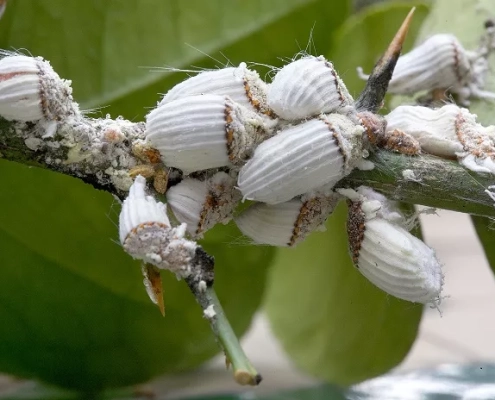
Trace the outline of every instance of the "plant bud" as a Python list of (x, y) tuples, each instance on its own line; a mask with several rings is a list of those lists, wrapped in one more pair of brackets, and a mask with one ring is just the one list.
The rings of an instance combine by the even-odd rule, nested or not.
[[(399, 94), (412, 94), (422, 91), (430, 92), (436, 89), (444, 89), (459, 95), (459, 102), (467, 104), (470, 97), (485, 98), (495, 98), (495, 94), (483, 91), (484, 81), (484, 76), (488, 70), (487, 61), (480, 55), (472, 51), (466, 51), (456, 37), (450, 34), (436, 34), (427, 39), (420, 45), (411, 51), (399, 57), (391, 80), (388, 89), (388, 93)], [(362, 78), (367, 79), (367, 76), (360, 74)]]
[(194, 258), (197, 244), (184, 238), (186, 228), (184, 224), (176, 228), (172, 228), (166, 213), (166, 205), (157, 201), (152, 197), (147, 195), (145, 189), (146, 179), (139, 174), (131, 187), (128, 196), (123, 203), (119, 219), (119, 231), (120, 241), (125, 251), (134, 258), (152, 264), (161, 269), (168, 269), (176, 274), (178, 278), (187, 278), (191, 273), (190, 261)]
[(437, 109), (432, 109), (419, 106), (400, 106), (387, 115), (387, 131), (400, 130), (414, 137), (419, 143), (424, 151), (445, 158), (457, 157), (460, 164), (469, 169), (476, 172), (486, 172), (495, 174), (495, 126), (484, 127), (476, 122), (476, 115), (472, 114), (466, 109), (453, 105), (447, 105)]
[[(72, 100), (70, 82), (62, 80), (55, 72), (48, 62), (38, 57), (31, 57), (20, 55), (8, 55), (0, 59), (0, 116), (8, 120), (29, 121), (38, 121), (42, 120), (46, 123), (54, 122), (56, 128), (56, 122), (63, 116), (78, 112), (77, 107)], [(55, 132), (48, 132), (49, 136)]]
[(297, 196), (328, 184), (333, 185), (349, 173), (362, 160), (363, 152), (363, 137), (364, 128), (359, 124), (355, 123), (345, 116), (337, 114), (329, 114), (283, 130), (257, 147), (252, 158), (241, 168), (238, 179), (238, 186), (245, 199), (274, 204), (285, 202)]
[(231, 67), (201, 72), (173, 87), (163, 98), (159, 104), (162, 105), (178, 99), (193, 95), (212, 94), (229, 96), (233, 101), (253, 111), (256, 111), (270, 116), (272, 111), (268, 108), (266, 99), (267, 87), (266, 83), (259, 77), (258, 73), (247, 68), (246, 63), (242, 62), (238, 67)]
[(337, 191), (350, 199), (347, 227), (351, 256), (355, 265), (368, 280), (382, 290), (398, 298), (417, 303), (428, 303), (436, 306), (439, 302), (444, 280), (441, 265), (432, 249), (419, 239), (412, 235), (406, 228), (410, 225), (394, 204), (383, 196), (366, 187), (360, 187), (355, 191), (351, 189), (341, 189)]
[(295, 120), (304, 119), (324, 113), (334, 112), (353, 103), (353, 99), (348, 92), (345, 85), (338, 75), (332, 64), (323, 57), (307, 56), (288, 64), (278, 71), (268, 91), (267, 101), (270, 108), (280, 117), (287, 120)]
[(186, 223), (188, 232), (193, 238), (198, 238), (202, 237), (204, 233), (218, 223), (228, 223), (232, 218), (234, 210), (241, 197), (240, 192), (234, 187), (235, 183), (234, 179), (224, 172), (218, 172), (210, 178), (204, 181), (192, 178), (185, 178), (178, 184), (170, 188), (167, 192), (167, 202), (177, 219), (182, 223)]
[(338, 195), (332, 193), (327, 195), (319, 194), (310, 194), (282, 203), (274, 205), (270, 205), (262, 203), (256, 203), (245, 210), (238, 216), (235, 219), (236, 224), (244, 235), (252, 239), (256, 244), (266, 244), (274, 246), (287, 247), (291, 247), (296, 245), (301, 242), (312, 232), (323, 227), (326, 220), (333, 211), (339, 199)]
[(228, 96), (206, 94), (182, 98), (162, 104), (148, 114), (146, 125), (146, 136), (151, 145), (159, 151), (166, 166), (178, 168), (187, 173), (214, 168), (242, 164), (251, 154), (256, 144), (263, 139), (265, 126), (262, 117), (240, 105), (236, 103)]

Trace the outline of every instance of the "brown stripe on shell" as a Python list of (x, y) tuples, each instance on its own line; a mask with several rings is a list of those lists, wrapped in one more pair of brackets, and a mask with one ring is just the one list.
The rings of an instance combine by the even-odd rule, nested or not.
[(459, 111), (455, 119), (455, 132), (457, 137), (459, 141), (463, 146), (465, 151), (468, 151), (467, 136), (464, 130), (466, 121), (461, 111)]
[(289, 246), (293, 246), (296, 242), (300, 235), (307, 232), (302, 232), (307, 225), (309, 225), (310, 221), (315, 218), (315, 214), (321, 213), (321, 205), (316, 197), (303, 203), (299, 211), (299, 213), (294, 225), (291, 237), (288, 244)]
[(463, 112), (459, 111), (455, 119), (455, 132), (459, 141), (463, 146), (464, 150), (478, 158), (490, 158), (495, 159), (495, 146), (493, 140), (485, 134), (479, 132), (478, 130), (483, 128), (480, 126), (473, 126), (466, 122)]
[(8, 73), (0, 74), (0, 82), (3, 81), (5, 81), (13, 78), (17, 76), (26, 75), (31, 74), (31, 72), (27, 72), (21, 71), (23, 72), (12, 72)]
[(347, 230), (349, 246), (350, 251), (353, 262), (357, 268), (359, 268), (358, 263), (359, 255), (362, 243), (364, 239), (365, 229), (365, 215), (362, 209), (362, 202), (354, 202), (348, 201), (348, 211)]
[(342, 88), (339, 82), (339, 77), (332, 63), (325, 61), (325, 66), (329, 68), (334, 78), (334, 82), (336, 90), (339, 95), (339, 99), (342, 105), (343, 104), (347, 101), (346, 100)]
[(341, 142), (341, 139), (338, 133), (335, 129), (333, 125), (325, 118), (320, 116), (320, 120), (326, 124), (331, 133), (333, 138), (339, 149), (339, 153), (342, 155), (343, 159), (343, 165), (345, 166), (347, 163), (347, 155), (344, 150), (344, 147)]
[(452, 43), (452, 44), (454, 52), (454, 66), (453, 64), (455, 74), (458, 81), (458, 82), (462, 82), (463, 78), (463, 77), (460, 72), (459, 63), (460, 60), (459, 59), (460, 52), (457, 44), (454, 40)]
[(249, 101), (254, 108), (259, 112), (271, 118), (277, 118), (277, 115), (270, 109), (266, 107), (262, 107), (262, 105), (260, 101), (256, 98), (252, 91), (248, 81), (245, 77), (243, 81), (244, 85), (244, 89)]
[(43, 116), (47, 119), (51, 119), (50, 116), (49, 105), (48, 100), (48, 96), (45, 90), (43, 83), (46, 78), (46, 76), (45, 72), (42, 67), (41, 63), (37, 63), (38, 68), (39, 84), (39, 93), (41, 101), (41, 109)]
[(232, 114), (233, 109), (231, 105), (225, 103), (225, 108), (224, 112), (225, 118), (226, 143), (229, 160), (232, 162), (236, 159), (233, 151), (234, 134), (234, 130), (231, 125), (233, 121)]
[(220, 197), (219, 194), (223, 193), (226, 189), (224, 184), (220, 184), (213, 188), (210, 187), (204, 203), (203, 208), (200, 215), (197, 228), (194, 234), (198, 235), (205, 231), (205, 226), (209, 223), (208, 219), (211, 213), (211, 212), (224, 206), (228, 202)]
[(124, 245), (127, 240), (131, 235), (132, 234), (136, 235), (139, 233), (138, 231), (145, 228), (154, 226), (157, 227), (165, 229), (171, 228), (167, 225), (163, 223), (155, 222), (147, 222), (140, 224), (131, 230), (130, 231), (126, 237), (124, 241)]

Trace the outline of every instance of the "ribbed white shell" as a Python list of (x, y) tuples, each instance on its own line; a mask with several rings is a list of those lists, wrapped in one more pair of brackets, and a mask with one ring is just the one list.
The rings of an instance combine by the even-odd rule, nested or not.
[(119, 232), (120, 240), (125, 251), (134, 258), (152, 264), (161, 269), (167, 269), (175, 273), (178, 278), (187, 278), (191, 273), (191, 260), (195, 255), (197, 243), (184, 239), (186, 228), (185, 224), (172, 228), (166, 213), (166, 206), (158, 202), (151, 197), (146, 195), (145, 187), (146, 183), (145, 178), (139, 175), (131, 187), (128, 196), (123, 204), (119, 219)]
[(234, 179), (224, 172), (219, 172), (205, 181), (191, 178), (185, 178), (178, 184), (174, 186), (167, 191), (167, 202), (177, 219), (182, 223), (187, 223), (187, 230), (192, 237), (198, 238), (202, 237), (204, 233), (218, 223), (226, 223), (231, 220), (234, 210), (240, 199), (240, 192), (234, 187), (235, 183)]
[(328, 217), (332, 212), (338, 200), (334, 195), (310, 197), (305, 196), (274, 205), (270, 205), (262, 203), (257, 203), (251, 206), (238, 215), (235, 219), (236, 224), (244, 235), (250, 238), (256, 243), (284, 247), (289, 247), (294, 246), (301, 242), (312, 232), (322, 227)]
[[(232, 162), (237, 163), (241, 162), (250, 154), (257, 139), (257, 129), (263, 129), (263, 123), (260, 117), (232, 101), (229, 97), (225, 96), (207, 94), (182, 98), (160, 105), (148, 114), (146, 126), (146, 136), (152, 146), (160, 151), (164, 163), (168, 166), (178, 168), (186, 173), (231, 165)], [(231, 126), (233, 133), (233, 142), (229, 144), (227, 138), (227, 117), (231, 117)]]
[(438, 88), (449, 89), (453, 92), (456, 92), (464, 87), (470, 78), (470, 61), (467, 53), (454, 35), (448, 34), (436, 34), (429, 38), (420, 45), (411, 51), (399, 57), (391, 80), (389, 84), (388, 92), (396, 94), (410, 94), (425, 90), (429, 91)]
[(253, 111), (257, 110), (266, 111), (266, 97), (267, 87), (266, 83), (262, 81), (257, 72), (248, 69), (245, 63), (241, 63), (238, 67), (231, 67), (201, 72), (196, 75), (189, 78), (175, 86), (164, 96), (160, 103), (163, 104), (191, 95), (208, 94), (227, 95), (234, 101)]
[[(270, 204), (275, 204), (285, 202), (299, 195), (310, 191), (324, 185), (337, 182), (350, 172), (361, 157), (363, 128), (342, 115), (332, 114), (320, 119), (314, 119), (286, 129), (262, 143), (257, 147), (252, 158), (241, 168), (238, 178), (238, 186), (244, 198)], [(348, 158), (345, 164), (343, 154)], [(335, 139), (333, 131), (338, 138)]]
[(463, 147), (456, 135), (455, 123), (457, 116), (464, 110), (455, 105), (447, 105), (437, 109), (418, 106), (399, 106), (386, 116), (388, 132), (398, 129), (414, 137), (420, 144), (422, 149), (429, 153), (444, 157), (453, 157), (459, 152), (463, 151)]
[(187, 230), (190, 235), (195, 235), (200, 223), (200, 219), (208, 193), (207, 182), (191, 178), (185, 178), (178, 184), (170, 188), (166, 194), (168, 204), (178, 221), (187, 224)]
[(14, 56), (6, 56), (0, 60), (0, 115), (7, 120), (32, 121), (42, 120), (43, 116), (41, 101), (40, 82), (38, 63), (35, 58), (25, 56), (18, 55)]
[(353, 258), (362, 274), (378, 287), (388, 293), (396, 297), (413, 302), (438, 304), (443, 284), (443, 275), (441, 265), (432, 249), (408, 231), (412, 226), (412, 221), (406, 219), (397, 206), (396, 202), (391, 201), (369, 188), (362, 186), (356, 190), (350, 189), (338, 189), (339, 193), (349, 198), (354, 203), (349, 207), (348, 228), (349, 243)]
[(126, 238), (132, 230), (145, 223), (156, 223), (165, 225), (170, 227), (170, 222), (166, 213), (166, 205), (156, 201), (153, 197), (146, 195), (146, 182), (145, 178), (138, 175), (130, 189), (128, 197), (124, 200), (119, 218), (119, 235), (121, 243), (124, 244)]
[(417, 106), (402, 106), (398, 107), (386, 117), (388, 123), (387, 130), (399, 129), (411, 135), (418, 140), (423, 150), (442, 157), (457, 157), (460, 163), (467, 168), (476, 172), (482, 172), (495, 174), (495, 126), (484, 127), (476, 121), (476, 115), (472, 114), (466, 109), (453, 105), (447, 105), (437, 109), (433, 109)]
[(290, 201), (274, 205), (269, 205), (261, 203), (257, 203), (251, 206), (235, 218), (235, 222), (243, 234), (259, 244), (265, 244), (284, 247), (289, 245), (293, 232), (294, 226), (299, 215), (302, 203), (298, 198)]
[(440, 264), (435, 255), (434, 251), (420, 240), (401, 227), (380, 218), (367, 221), (358, 261), (359, 271), (375, 285), (386, 292), (396, 297), (413, 302), (424, 303), (436, 303), (439, 299), (443, 284), (443, 276)]
[(345, 85), (336, 72), (332, 64), (323, 57), (308, 56), (285, 65), (277, 74), (269, 87), (267, 99), (269, 107), (274, 110), (278, 116), (287, 120), (294, 120), (303, 119), (323, 113), (333, 112), (345, 106), (351, 105), (353, 101)]

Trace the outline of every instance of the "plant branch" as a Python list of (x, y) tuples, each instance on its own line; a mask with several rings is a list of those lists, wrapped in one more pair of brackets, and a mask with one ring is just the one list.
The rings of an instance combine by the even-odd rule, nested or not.
[[(107, 191), (120, 197), (125, 197), (128, 185), (133, 184), (129, 172), (133, 167), (144, 162), (140, 158), (135, 156), (136, 149), (144, 149), (144, 123), (132, 123), (123, 119), (92, 119), (84, 118), (76, 122), (60, 123), (56, 135), (50, 138), (39, 137), (37, 125), (27, 123), (16, 123), (0, 119), (0, 152), (3, 159), (56, 171), (79, 178), (97, 188)], [(366, 185), (374, 188), (391, 198), (408, 203), (452, 210), (487, 217), (495, 217), (494, 201), (486, 191), (490, 185), (495, 184), (495, 178), (488, 174), (479, 174), (467, 170), (456, 162), (428, 155), (416, 156), (407, 156), (378, 149), (369, 156), (376, 167), (370, 171), (356, 170), (339, 184), (339, 186), (353, 186)]]
[(429, 155), (413, 156), (408, 156), (383, 150), (376, 150), (368, 159), (374, 163), (375, 169), (368, 171), (356, 170), (337, 185), (341, 187), (365, 185), (373, 188), (390, 198), (407, 203), (445, 209), (487, 217), (495, 217), (494, 199), (487, 193), (488, 187), (495, 184), (495, 177), (489, 174), (482, 174), (469, 171), (456, 162)]
[(113, 120), (109, 118), (101, 119), (93, 119), (78, 115), (66, 119), (57, 123), (57, 129), (54, 135), (46, 136), (43, 129), (37, 123), (8, 121), (0, 118), (0, 156), (4, 159), (55, 171), (79, 178), (99, 189), (105, 190), (121, 198), (125, 197), (133, 181), (129, 173), (132, 168), (143, 163), (136, 154), (145, 154), (144, 137), (144, 123), (133, 123), (121, 118)]

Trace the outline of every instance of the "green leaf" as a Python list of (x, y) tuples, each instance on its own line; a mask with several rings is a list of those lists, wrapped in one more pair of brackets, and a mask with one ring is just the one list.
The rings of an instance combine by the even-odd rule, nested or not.
[(335, 35), (336, 43), (335, 49), (329, 55), (344, 81), (351, 94), (356, 98), (364, 87), (365, 82), (359, 78), (356, 70), (358, 66), (362, 67), (365, 73), (370, 73), (374, 65), (386, 49), (409, 11), (414, 5), (416, 9), (404, 46), (403, 51), (407, 51), (412, 45), (419, 29), (429, 9), (425, 1), (409, 1), (400, 3), (390, 2), (368, 7), (361, 12), (349, 18)]
[[(105, 106), (102, 112), (118, 113), (132, 119), (142, 117), (149, 107), (153, 107), (159, 98), (158, 93), (162, 93), (187, 75), (150, 70), (165, 66), (190, 69), (192, 65), (209, 68), (227, 62), (226, 57), (235, 64), (245, 61), (274, 64), (282, 62), (277, 57), (292, 57), (294, 53), (306, 47), (313, 27), (315, 27), (313, 39), (318, 51), (326, 52), (330, 44), (332, 33), (346, 17), (349, 9), (348, 1), (330, 2), (326, 0), (253, 0), (210, 1), (196, 0), (183, 1), (171, 0), (90, 0), (84, 1), (48, 0), (17, 0), (10, 3), (0, 25), (0, 48), (20, 48), (49, 59), (60, 76), (73, 80), (75, 98), (86, 108)], [(219, 62), (206, 58), (205, 54), (218, 58)]]
[[(426, 19), (420, 31), (418, 39), (418, 43), (430, 36), (437, 33), (451, 33), (457, 36), (466, 50), (475, 50), (480, 43), (480, 39), (485, 32), (484, 22), (493, 16), (489, 10), (493, 9), (493, 0), (436, 0), (433, 4), (431, 11)], [(469, 108), (471, 112), (477, 115), (480, 123), (487, 125), (495, 124), (495, 115), (493, 112), (493, 101), (479, 100), (473, 99)], [(491, 54), (490, 61), (491, 68), (489, 70), (485, 90), (495, 92), (495, 55)]]
[[(128, 385), (144, 381), (160, 373), (185, 370), (198, 365), (217, 353), (217, 346), (199, 307), (183, 282), (178, 282), (170, 273), (164, 273), (164, 289), (168, 315), (163, 319), (147, 297), (140, 274), (139, 264), (124, 253), (119, 245), (116, 222), (120, 207), (112, 197), (74, 179), (50, 172), (1, 161), (0, 166), (3, 188), (0, 194), (0, 313), (0, 371), (24, 377), (36, 377), (58, 385), (87, 392), (95, 392), (107, 387)], [(273, 250), (265, 248), (232, 247), (227, 244), (241, 234), (232, 226), (223, 226), (208, 235), (203, 247), (216, 256), (216, 289), (235, 330), (240, 334), (247, 329), (263, 292), (266, 268), (271, 262)]]
[(348, 252), (347, 236), (344, 229), (347, 215), (345, 204), (341, 203), (327, 223), (327, 230), (324, 234), (316, 233), (296, 248), (278, 252), (274, 266), (270, 270), (265, 306), (274, 332), (281, 342), (284, 348), (299, 367), (317, 377), (336, 384), (347, 385), (382, 374), (399, 363), (406, 355), (415, 339), (422, 311), (421, 306), (396, 299), (375, 287), (361, 275), (351, 262)]

